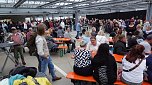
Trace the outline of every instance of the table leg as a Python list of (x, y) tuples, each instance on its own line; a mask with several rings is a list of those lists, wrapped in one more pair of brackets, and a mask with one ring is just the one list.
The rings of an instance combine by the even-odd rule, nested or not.
[[(65, 49), (63, 49), (63, 54), (66, 54)], [(64, 41), (63, 46), (65, 46), (65, 42)]]
[(4, 50), (4, 52), (7, 56), (3, 65), (0, 73), (2, 73), (4, 69), (7, 62), (8, 58), (10, 58), (12, 62), (13, 60), (14, 64), (15, 62), (12, 57), (14, 56), (7, 50)]
[(2, 73), (7, 62), (9, 54), (8, 56), (7, 54), (7, 56), (4, 63), (2, 68), (1, 71)]
[(13, 55), (7, 50), (5, 51), (4, 51), (7, 56), (15, 63), (15, 61), (13, 59)]

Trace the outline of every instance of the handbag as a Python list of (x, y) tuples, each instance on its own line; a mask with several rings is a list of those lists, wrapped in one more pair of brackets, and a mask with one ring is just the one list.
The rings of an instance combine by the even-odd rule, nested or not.
[(135, 69), (136, 68), (142, 63), (143, 59), (141, 59), (137, 65), (136, 64), (133, 68), (126, 70), (127, 69), (123, 69), (124, 72), (129, 72)]
[(106, 85), (108, 83), (107, 70), (107, 66), (101, 66), (98, 68), (98, 72), (99, 80), (103, 85)]

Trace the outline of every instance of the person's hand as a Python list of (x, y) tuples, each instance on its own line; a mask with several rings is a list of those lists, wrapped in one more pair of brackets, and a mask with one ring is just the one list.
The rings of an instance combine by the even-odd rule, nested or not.
[(48, 59), (49, 57), (48, 53), (46, 53), (45, 52), (44, 57)]

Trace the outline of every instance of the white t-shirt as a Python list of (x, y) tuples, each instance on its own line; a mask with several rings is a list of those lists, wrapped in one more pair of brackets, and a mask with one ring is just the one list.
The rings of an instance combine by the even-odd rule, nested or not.
[(87, 45), (86, 49), (90, 51), (97, 51), (100, 44), (101, 43), (97, 42), (96, 46), (92, 45), (90, 41)]
[[(140, 65), (138, 67), (133, 70), (129, 72), (124, 72), (123, 70), (122, 75), (122, 77), (127, 81), (134, 83), (141, 83), (143, 80), (143, 73), (146, 68), (146, 59), (144, 59)], [(126, 59), (126, 56), (125, 56), (122, 61), (122, 63), (123, 69), (128, 70), (132, 68), (139, 63), (140, 60), (138, 58), (135, 62), (136, 64), (128, 62)]]
[(105, 43), (109, 44), (109, 43), (108, 39), (104, 36), (97, 35), (96, 37), (97, 43), (98, 41), (101, 45), (101, 43)]
[(139, 44), (144, 46), (145, 48), (144, 52), (147, 53), (151, 53), (151, 45), (146, 41), (144, 41), (140, 43)]

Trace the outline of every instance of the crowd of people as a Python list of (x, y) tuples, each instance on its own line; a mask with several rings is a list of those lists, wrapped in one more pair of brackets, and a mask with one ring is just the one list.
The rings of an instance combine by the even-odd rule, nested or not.
[[(151, 57), (151, 43), (152, 37), (151, 32), (152, 34), (151, 22), (149, 21), (145, 21), (138, 19), (130, 18), (132, 19), (126, 20), (115, 20), (117, 19), (111, 20), (100, 20), (96, 19), (95, 21), (91, 20), (91, 21), (95, 22), (90, 26), (92, 27), (92, 31), (84, 30), (82, 28), (82, 38), (83, 42), (80, 43), (80, 50), (79, 48), (75, 50), (74, 55), (75, 62), (74, 63), (74, 70), (77, 74), (85, 76), (88, 75), (93, 75), (94, 79), (100, 84), (98, 85), (113, 85), (115, 81), (116, 81), (118, 76), (117, 73), (117, 67), (116, 62), (112, 54), (116, 54), (124, 56), (123, 60), (122, 61), (122, 71), (120, 77), (121, 81), (127, 84), (128, 85), (141, 85), (144, 80), (145, 77), (147, 77), (149, 82), (151, 82), (152, 80), (151, 73), (150, 69), (151, 69), (150, 65), (152, 64), (151, 60), (149, 60)], [(81, 24), (81, 20), (79, 23), (78, 21), (76, 28), (77, 34), (76, 38), (78, 38), (79, 33), (81, 29), (80, 30)], [(95, 51), (96, 52), (97, 52), (95, 56), (91, 54)], [(109, 45), (113, 45), (113, 49), (110, 49)], [(109, 39), (111, 38), (112, 40)]]
[[(26, 61), (24, 60), (23, 49), (26, 45), (29, 49), (29, 54), (37, 56), (38, 62), (39, 60), (38, 69), (39, 71), (45, 73), (48, 66), (53, 81), (61, 79), (61, 77), (57, 77), (54, 71), (54, 65), (52, 64), (52, 60), (50, 55), (50, 51), (54, 49), (58, 50), (56, 42), (53, 38), (70, 38), (70, 41), (65, 42), (68, 47), (67, 53), (74, 52), (73, 56), (74, 60), (74, 64), (73, 68), (74, 72), (80, 75), (85, 76), (93, 75), (94, 79), (101, 85), (113, 85), (117, 78), (117, 65), (114, 56), (111, 54), (116, 54), (124, 56), (122, 60), (122, 71), (121, 80), (125, 83), (129, 85), (141, 85), (144, 80), (145, 74), (147, 74), (147, 81), (152, 82), (152, 63), (151, 59), (152, 57), (151, 53), (152, 35), (151, 21), (145, 21), (138, 19), (131, 18), (126, 20), (118, 19), (109, 20), (111, 19), (104, 20), (94, 19), (89, 20), (87, 19), (80, 19), (76, 24), (73, 19), (68, 19), (56, 21), (52, 20), (41, 22), (36, 22), (36, 21), (24, 23), (19, 22), (15, 26), (11, 21), (9, 24), (5, 23), (1, 23), (1, 30), (8, 32), (12, 32), (8, 38), (8, 40), (15, 42), (14, 49), (14, 54), (16, 62), (16, 67), (19, 63), (18, 59), (20, 54), (23, 65), (26, 65)], [(75, 37), (71, 36), (71, 32), (74, 29), (77, 33)], [(76, 46), (75, 43), (79, 40), (77, 39), (81, 39), (80, 46)], [(93, 56), (92, 54), (93, 52), (97, 53)], [(113, 46), (111, 50), (110, 48), (111, 44)], [(87, 26), (87, 28), (83, 28), (83, 26)], [(36, 27), (36, 32), (34, 31)]]

